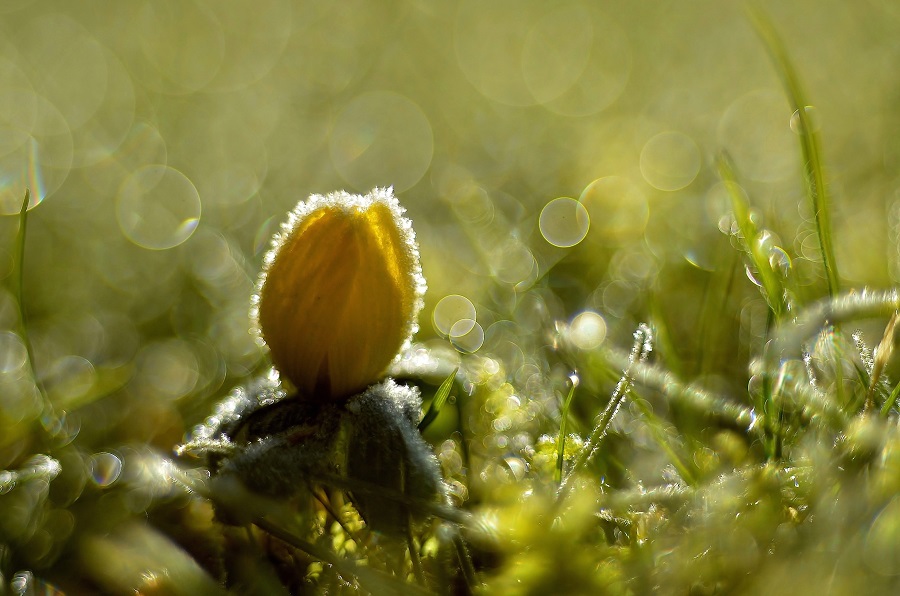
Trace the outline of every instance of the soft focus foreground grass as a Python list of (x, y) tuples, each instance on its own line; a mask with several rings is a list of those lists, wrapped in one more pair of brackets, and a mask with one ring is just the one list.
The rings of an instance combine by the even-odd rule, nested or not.
[[(900, 277), (897, 193), (900, 12), (891, 1), (766, 4), (811, 107), (796, 115), (778, 73), (740, 5), (732, 3), (528, 2), (391, 3), (193, 2), (12, 2), (0, 4), (0, 259), (0, 468), (0, 589), (209, 594), (226, 575), (237, 593), (353, 589), (338, 578), (371, 587), (398, 587), (355, 568), (323, 564), (263, 532), (221, 526), (207, 501), (170, 482), (165, 459), (228, 389), (266, 366), (247, 329), (249, 298), (268, 238), (289, 207), (312, 192), (393, 185), (417, 229), (429, 290), (418, 339), (407, 365), (427, 353), (460, 370), (450, 399), (425, 433), (441, 460), (455, 504), (474, 515), (462, 529), (477, 576), (468, 579), (441, 527), (422, 532), (426, 590), (554, 593), (891, 592), (900, 576), (900, 470), (891, 315), (900, 304), (888, 290)], [(361, 558), (349, 534), (360, 521), (348, 510), (343, 528), (324, 514), (304, 541), (339, 561)], [(831, 230), (823, 232), (808, 194), (810, 142), (805, 130), (818, 134)], [(18, 298), (20, 207), (25, 188), (31, 191), (21, 307)], [(405, 580), (416, 575), (376, 544), (369, 565)], [(819, 240), (830, 236), (839, 279), (827, 279)], [(427, 398), (444, 378), (418, 371)], [(558, 492), (558, 453), (565, 488)]]

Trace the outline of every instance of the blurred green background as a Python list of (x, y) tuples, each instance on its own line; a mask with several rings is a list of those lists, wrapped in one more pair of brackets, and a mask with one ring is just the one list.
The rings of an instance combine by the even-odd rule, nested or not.
[[(168, 453), (206, 413), (213, 398), (264, 364), (264, 355), (248, 332), (248, 304), (269, 238), (292, 205), (310, 194), (392, 185), (416, 227), (429, 289), (417, 339), (434, 349), (482, 354), (522, 388), (535, 372), (548, 379), (564, 378), (569, 369), (549, 356), (559, 333), (584, 350), (608, 342), (628, 347), (635, 324), (651, 315), (667, 323), (670, 367), (687, 378), (717, 370), (705, 383), (735, 395), (746, 390), (746, 355), (737, 338), (756, 335), (765, 313), (749, 280), (739, 275), (733, 291), (708, 294), (715, 272), (741, 267), (730, 244), (730, 209), (713, 161), (725, 149), (792, 271), (814, 297), (824, 285), (790, 109), (777, 74), (738, 2), (604, 1), (317, 2), (212, 0), (94, 1), (4, 0), (0, 6), (0, 224), (0, 280), (13, 284), (17, 213), (26, 187), (32, 194), (25, 259), (25, 305), (36, 374), (57, 411), (69, 411), (74, 436), (54, 499), (56, 530), (24, 532), (11, 560), (38, 569), (53, 566), (76, 522), (68, 506), (117, 482), (134, 482), (148, 453)], [(846, 285), (886, 286), (900, 279), (898, 172), (900, 161), (900, 5), (890, 0), (765, 2), (797, 66), (822, 136), (832, 196), (837, 258)], [(4, 289), (0, 293), (0, 468), (19, 468), (32, 453), (46, 449), (30, 430), (43, 409), (20, 336), (15, 296)], [(702, 358), (696, 330), (701, 302), (728, 299), (737, 317), (721, 323), (720, 351)], [(152, 504), (155, 493), (135, 489), (116, 501), (116, 508), (138, 516)]]

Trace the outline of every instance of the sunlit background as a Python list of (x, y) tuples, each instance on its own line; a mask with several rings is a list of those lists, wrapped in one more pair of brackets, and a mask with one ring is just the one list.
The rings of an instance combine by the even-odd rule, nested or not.
[[(3, 1), (0, 8), (0, 274), (12, 288), (18, 213), (26, 187), (31, 195), (25, 258), (24, 303), (36, 374), (75, 442), (61, 452), (62, 472), (26, 458), (46, 448), (30, 433), (44, 406), (32, 379), (13, 292), (0, 289), (0, 469), (34, 469), (40, 488), (17, 493), (22, 516), (0, 516), (19, 546), (8, 558), (37, 572), (55, 566), (76, 527), (77, 504), (90, 497), (89, 519), (103, 527), (142, 515), (159, 495), (141, 477), (206, 415), (213, 400), (266, 362), (248, 329), (249, 301), (269, 239), (293, 204), (312, 193), (392, 186), (415, 225), (429, 287), (417, 337), (422, 346), (462, 360), (470, 382), (500, 373), (515, 394), (512, 418), (494, 417), (497, 433), (549, 413), (526, 405), (530, 393), (563, 391), (572, 366), (553, 353), (559, 342), (587, 351), (609, 341), (628, 349), (635, 324), (652, 317), (666, 322), (669, 365), (678, 373), (735, 396), (747, 388), (737, 338), (758, 333), (766, 313), (732, 246), (728, 200), (714, 168), (717, 154), (728, 151), (744, 187), (774, 235), (769, 241), (814, 297), (825, 283), (802, 177), (796, 122), (766, 51), (737, 2), (528, 1), (293, 2), (289, 0)], [(890, 0), (766, 2), (814, 106), (807, 108), (821, 132), (834, 213), (837, 259), (847, 284), (882, 287), (900, 281), (900, 110), (900, 6)], [(737, 320), (720, 321), (728, 351), (701, 358), (695, 331), (702, 302), (728, 300)], [(29, 527), (28, 514), (51, 497), (52, 508)], [(98, 553), (111, 553), (120, 538), (89, 542)], [(713, 272), (739, 268), (728, 290)], [(89, 565), (91, 580), (120, 586)], [(484, 448), (511, 449), (512, 438)], [(103, 490), (125, 486), (105, 503)]]

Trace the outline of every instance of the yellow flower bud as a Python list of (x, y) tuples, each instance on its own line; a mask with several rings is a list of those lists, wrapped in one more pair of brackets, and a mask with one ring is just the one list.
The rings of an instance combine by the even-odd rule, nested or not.
[(298, 204), (273, 240), (271, 251), (267, 255), (251, 314), (276, 366), (296, 387), (302, 398), (323, 401), (345, 399), (376, 381), (417, 329), (416, 320), (425, 290), (412, 223), (401, 215), (404, 211), (390, 189), (375, 189), (364, 197), (339, 191), (326, 196), (314, 195)]

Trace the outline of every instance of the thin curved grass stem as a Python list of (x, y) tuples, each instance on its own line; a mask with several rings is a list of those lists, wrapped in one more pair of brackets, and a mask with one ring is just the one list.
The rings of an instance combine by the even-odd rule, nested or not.
[(816, 230), (826, 275), (829, 296), (834, 298), (840, 290), (838, 270), (834, 252), (831, 231), (830, 205), (826, 187), (821, 149), (817, 131), (810, 115), (806, 109), (808, 104), (799, 78), (782, 40), (769, 17), (757, 6), (749, 6), (749, 17), (772, 59), (784, 84), (793, 113), (797, 117), (799, 124), (798, 134), (802, 150), (807, 193), (815, 215)]
[(624, 372), (617, 385), (606, 407), (599, 415), (589, 438), (576, 457), (572, 467), (561, 483), (556, 497), (561, 500), (567, 491), (570, 479), (577, 475), (597, 451), (610, 426), (611, 422), (626, 397), (631, 380), (631, 371), (635, 364), (646, 360), (652, 348), (652, 334), (649, 327), (642, 323), (634, 333), (634, 344), (627, 364), (624, 368)]
[(26, 189), (19, 215), (19, 226), (15, 246), (14, 263), (18, 270), (13, 277), (15, 285), (13, 293), (17, 305), (19, 322), (19, 335), (25, 347), (29, 365), (34, 382), (38, 390), (43, 406), (43, 412), (41, 418), (44, 429), (52, 434), (59, 429), (59, 421), (56, 415), (43, 382), (38, 376), (35, 366), (35, 355), (28, 331), (27, 312), (25, 308), (24, 297), (25, 246), (27, 230), (28, 210), (30, 199), (30, 191)]

